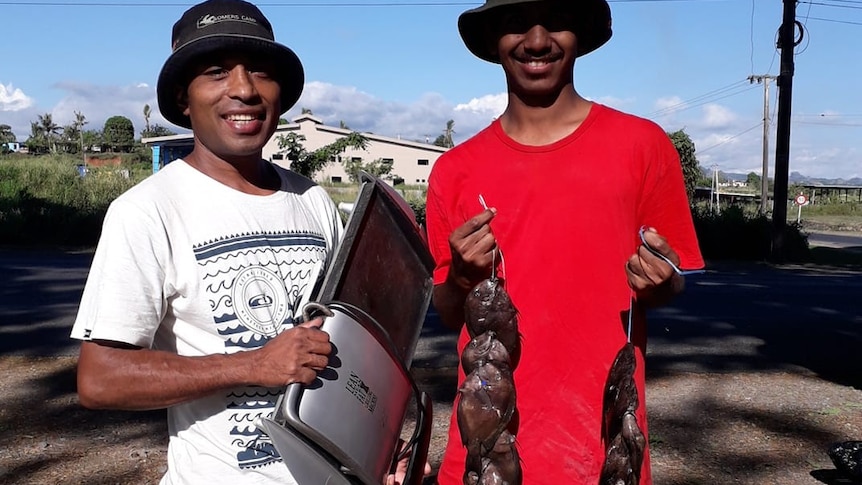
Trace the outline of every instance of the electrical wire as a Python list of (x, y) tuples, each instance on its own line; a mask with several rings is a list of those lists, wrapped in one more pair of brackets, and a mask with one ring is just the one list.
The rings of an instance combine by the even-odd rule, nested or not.
[(858, 25), (862, 26), (862, 22), (857, 22), (841, 20), (829, 19), (814, 17), (808, 17), (807, 20), (813, 20), (827, 22), (845, 24), (854, 25)]
[(757, 128), (762, 127), (762, 122), (759, 123), (737, 134), (718, 143), (703, 149), (699, 149), (697, 153), (700, 154), (717, 147), (725, 144)]
[(683, 111), (694, 108), (723, 99), (741, 94), (756, 88), (756, 85), (750, 85), (747, 80), (743, 80), (696, 97), (655, 111), (647, 114), (646, 117), (651, 119)]
[[(855, 3), (850, 5), (844, 4), (840, 4), (830, 3), (819, 1), (820, 2), (810, 1), (800, 1), (800, 3), (808, 3), (812, 5), (816, 5), (837, 8), (844, 8), (849, 9), (862, 10), (862, 3)], [(832, 0), (830, 1), (836, 1)]]

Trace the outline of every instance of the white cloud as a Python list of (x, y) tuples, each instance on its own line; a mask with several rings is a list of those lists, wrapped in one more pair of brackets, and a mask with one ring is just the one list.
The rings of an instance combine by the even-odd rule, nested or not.
[(462, 141), (488, 125), (505, 107), (505, 94), (489, 95), (456, 105), (445, 99), (439, 93), (427, 93), (411, 103), (392, 102), (381, 99), (350, 86), (340, 86), (317, 81), (307, 83), (302, 96), (296, 106), (287, 113), (288, 118), (295, 116), (304, 108), (311, 109), (314, 115), (328, 124), (337, 126), (342, 121), (353, 130), (412, 140), (432, 141), (442, 133), (448, 120), (454, 120), (455, 138), (456, 142)]
[(717, 104), (708, 104), (702, 107), (702, 125), (708, 128), (726, 128), (732, 125), (738, 120), (738, 116), (727, 107)]
[(474, 98), (467, 102), (459, 104), (455, 107), (455, 111), (470, 112), (490, 117), (492, 119), (500, 116), (505, 109), (508, 103), (508, 97), (507, 93), (497, 93), (483, 96), (479, 98)]
[(621, 111), (625, 111), (629, 109), (634, 105), (636, 100), (633, 98), (621, 98), (613, 96), (606, 95), (594, 99), (594, 101)]
[(20, 88), (14, 88), (11, 83), (7, 85), (0, 84), (0, 111), (6, 112), (13, 111), (11, 112), (20, 111), (29, 108), (34, 104), (34, 100), (26, 95)]
[(35, 121), (40, 114), (51, 113), (54, 122), (61, 126), (67, 125), (75, 120), (75, 111), (84, 114), (88, 123), (83, 128), (87, 130), (101, 130), (106, 120), (113, 116), (125, 116), (131, 120), (138, 136), (144, 127), (143, 106), (148, 103), (154, 112), (149, 120), (151, 124), (157, 123), (179, 132), (183, 130), (165, 121), (158, 111), (154, 89), (143, 83), (125, 86), (110, 86), (85, 83), (61, 82), (52, 86), (65, 94), (53, 107), (38, 106), (35, 102), (20, 110), (12, 113), (8, 118), (4, 114), (4, 122), (10, 125), (19, 140), (24, 141), (29, 135), (31, 122)]
[[(441, 134), (448, 120), (455, 120), (455, 140), (458, 144), (486, 127), (506, 109), (507, 93), (493, 93), (467, 100), (449, 100), (437, 93), (427, 93), (410, 102), (392, 102), (352, 87), (309, 81), (299, 102), (285, 117), (294, 117), (303, 108), (309, 108), (327, 124), (337, 126), (341, 120), (355, 130), (411, 140), (431, 141)], [(10, 125), (21, 142), (28, 137), (31, 122), (40, 114), (51, 113), (56, 123), (64, 126), (74, 120), (76, 111), (83, 113), (89, 122), (85, 129), (101, 130), (107, 118), (117, 115), (125, 116), (132, 120), (137, 134), (144, 128), (143, 105), (149, 104), (153, 112), (149, 123), (158, 123), (180, 133), (188, 131), (167, 123), (158, 111), (154, 88), (145, 83), (114, 86), (64, 82), (53, 86), (63, 92), (61, 100), (52, 107), (40, 106), (20, 88), (0, 84), (0, 122)], [(672, 96), (655, 100), (653, 113), (647, 114), (669, 132), (683, 128), (696, 144), (698, 160), (705, 169), (717, 164), (721, 171), (744, 173), (762, 171), (762, 132), (759, 127), (760, 115), (756, 109), (745, 115), (723, 104), (706, 105), (700, 109), (672, 110), (683, 102), (680, 97)], [(849, 178), (862, 176), (862, 151), (845, 142), (851, 136), (839, 136), (834, 126), (819, 126), (808, 124), (794, 124), (792, 132), (790, 169), (811, 177)], [(631, 111), (634, 100), (605, 96), (596, 101), (618, 109)], [(769, 138), (770, 177), (774, 169), (775, 129), (774, 123)], [(823, 111), (830, 121), (841, 117), (836, 111)]]
[(93, 130), (100, 130), (107, 119), (113, 116), (123, 116), (131, 119), (137, 136), (144, 127), (143, 108), (145, 104), (149, 104), (154, 114), (150, 119), (151, 124), (156, 123), (171, 127), (161, 116), (158, 112), (154, 89), (143, 83), (125, 86), (108, 86), (85, 83), (62, 82), (55, 85), (56, 88), (66, 92), (66, 94), (51, 111), (55, 122), (61, 125), (70, 124), (75, 118), (75, 112), (83, 113), (88, 122), (84, 129)]

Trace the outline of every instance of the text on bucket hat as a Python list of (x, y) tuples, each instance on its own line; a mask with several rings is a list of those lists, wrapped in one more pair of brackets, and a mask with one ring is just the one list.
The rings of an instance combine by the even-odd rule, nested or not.
[(492, 44), (498, 39), (488, 38), (494, 31), (491, 24), (496, 18), (496, 14), (505, 8), (539, 2), (546, 2), (560, 8), (564, 8), (575, 13), (575, 23), (570, 30), (576, 34), (578, 45), (578, 58), (600, 47), (608, 41), (612, 34), (610, 8), (606, 0), (486, 0), (485, 5), (463, 12), (458, 19), (458, 28), (465, 45), (473, 54), (481, 59), (495, 63), (501, 62)]
[(275, 42), (271, 24), (256, 6), (241, 0), (209, 0), (189, 8), (174, 25), (172, 33), (172, 51), (161, 70), (157, 85), (157, 97), (160, 111), (167, 121), (186, 128), (191, 128), (191, 121), (178, 106), (177, 93), (179, 89), (186, 89), (192, 63), (203, 55), (225, 50), (247, 50), (272, 61), (276, 71), (271, 74), (278, 80), (281, 89), (280, 106), (282, 114), (290, 109), (298, 99), (304, 86), (304, 72), (300, 60), (293, 51), (285, 46)]

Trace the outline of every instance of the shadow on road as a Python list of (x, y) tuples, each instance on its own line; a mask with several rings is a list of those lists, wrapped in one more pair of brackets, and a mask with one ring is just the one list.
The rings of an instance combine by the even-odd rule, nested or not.
[(77, 344), (69, 339), (69, 335), (92, 258), (92, 254), (87, 252), (31, 251), (7, 251), (0, 251), (0, 325), (0, 355), (19, 355), (42, 356), (62, 354), (70, 355), (76, 352)]
[(677, 371), (712, 372), (765, 371), (806, 371), (834, 383), (862, 388), (862, 359), (858, 358), (862, 343), (862, 271), (850, 269), (798, 266), (776, 267), (764, 264), (718, 264), (705, 275), (690, 279), (686, 292), (674, 305), (654, 311), (649, 318), (648, 374), (654, 377)]
[[(862, 438), (861, 401), (857, 390), (862, 388), (862, 359), (858, 358), (862, 342), (862, 273), (854, 268), (718, 263), (709, 265), (708, 274), (689, 278), (687, 291), (674, 305), (651, 312), (649, 318), (648, 387), (675, 393), (675, 398), (687, 400), (683, 411), (669, 412), (659, 399), (649, 403), (652, 439), (655, 477), (681, 462), (685, 468), (662, 485), (710, 483), (757, 483), (847, 483), (831, 472), (825, 450), (832, 441)], [(74, 358), (44, 359), (57, 367), (31, 380), (7, 382), (0, 404), (0, 450), (13, 450), (0, 455), (0, 481), (16, 483), (44, 475), (57, 463), (81, 463), (79, 475), (55, 480), (59, 483), (140, 483), (141, 470), (153, 468), (145, 459), (132, 458), (122, 473), (96, 479), (87, 449), (93, 440), (115, 447), (143, 439), (152, 450), (162, 450), (167, 434), (163, 411), (141, 413), (89, 411), (79, 407), (75, 393)], [(67, 337), (92, 255), (86, 254), (34, 254), (24, 259), (0, 252), (0, 365), (19, 358), (10, 355), (74, 355), (77, 345)], [(443, 329), (431, 311), (413, 365), (420, 387), (431, 395), (436, 404), (450, 405), (456, 388), (455, 333)], [(785, 389), (769, 380), (773, 402), (781, 404), (779, 413), (721, 393), (723, 385), (739, 373), (768, 377), (792, 375), (794, 380)], [(814, 413), (805, 406), (823, 385), (847, 386), (847, 401)], [(803, 466), (808, 481), (778, 482), (771, 479), (777, 468)], [(679, 383), (688, 375), (723, 378), (712, 385), (686, 388)], [(739, 447), (727, 446), (735, 440), (721, 435), (730, 429), (742, 438)], [(752, 395), (768, 392), (757, 381)], [(844, 428), (835, 424), (850, 419)]]

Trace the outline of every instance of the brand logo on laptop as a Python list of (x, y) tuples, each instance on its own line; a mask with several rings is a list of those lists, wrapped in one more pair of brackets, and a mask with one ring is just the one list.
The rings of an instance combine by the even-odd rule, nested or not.
[(353, 395), (368, 411), (373, 413), (376, 407), (377, 399), (378, 399), (375, 393), (371, 391), (369, 386), (355, 373), (351, 372), (346, 385), (347, 391)]

